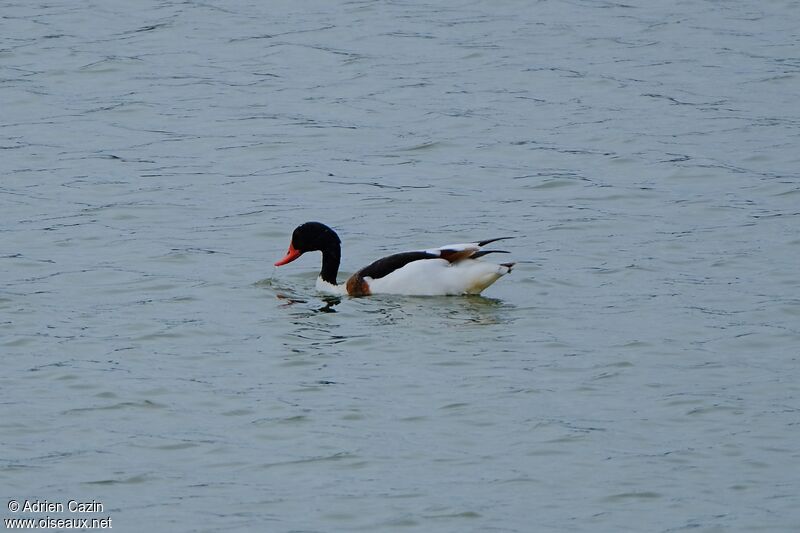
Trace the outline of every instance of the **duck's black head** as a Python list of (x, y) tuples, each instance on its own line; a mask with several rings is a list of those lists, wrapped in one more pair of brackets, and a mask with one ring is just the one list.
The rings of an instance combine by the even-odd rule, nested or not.
[(275, 263), (275, 266), (281, 266), (293, 261), (299, 257), (304, 253), (312, 251), (322, 251), (324, 256), (330, 254), (336, 256), (337, 266), (340, 252), (340, 239), (334, 230), (324, 224), (317, 222), (306, 222), (296, 228), (293, 232), (291, 242), (289, 248), (285, 257)]

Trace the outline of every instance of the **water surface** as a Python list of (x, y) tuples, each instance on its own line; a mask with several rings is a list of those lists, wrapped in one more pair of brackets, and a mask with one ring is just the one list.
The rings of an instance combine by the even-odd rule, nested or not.
[[(797, 472), (800, 210), (797, 8), (796, 2), (639, 5), (604, 2), (136, 2), (7, 2), (0, 40), (0, 197), (2, 217), (0, 263), (0, 482), (3, 499), (99, 500), (121, 531), (682, 531), (791, 531), (800, 523)], [(311, 255), (275, 271), (293, 228), (306, 220), (326, 221), (343, 236), (346, 274), (389, 252), (513, 234), (503, 245), (519, 266), (480, 297), (327, 299), (313, 290), (319, 259)]]

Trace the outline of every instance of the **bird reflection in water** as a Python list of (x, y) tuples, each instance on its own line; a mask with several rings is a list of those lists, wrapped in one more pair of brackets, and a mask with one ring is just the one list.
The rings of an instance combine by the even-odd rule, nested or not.
[[(315, 310), (316, 312), (331, 313), (338, 312), (333, 308), (337, 305), (341, 303), (341, 298), (334, 296), (323, 296), (322, 299), (325, 305)], [(287, 307), (296, 304), (305, 304), (309, 301), (283, 294), (276, 294), (276, 297), (280, 300), (286, 301), (281, 307)]]

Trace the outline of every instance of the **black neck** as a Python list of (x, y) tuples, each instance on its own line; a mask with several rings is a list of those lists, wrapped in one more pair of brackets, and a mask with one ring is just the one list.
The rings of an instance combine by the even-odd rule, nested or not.
[(320, 276), (323, 280), (333, 285), (337, 285), (337, 276), (340, 263), (341, 252), (339, 243), (334, 243), (321, 250), (322, 252), (322, 266)]

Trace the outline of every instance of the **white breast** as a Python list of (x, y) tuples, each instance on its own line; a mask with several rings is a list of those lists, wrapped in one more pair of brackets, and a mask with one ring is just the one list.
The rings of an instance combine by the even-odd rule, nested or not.
[(319, 276), (316, 281), (316, 289), (321, 292), (336, 295), (346, 295), (347, 293), (346, 287), (344, 284), (338, 285), (334, 285), (324, 280)]

